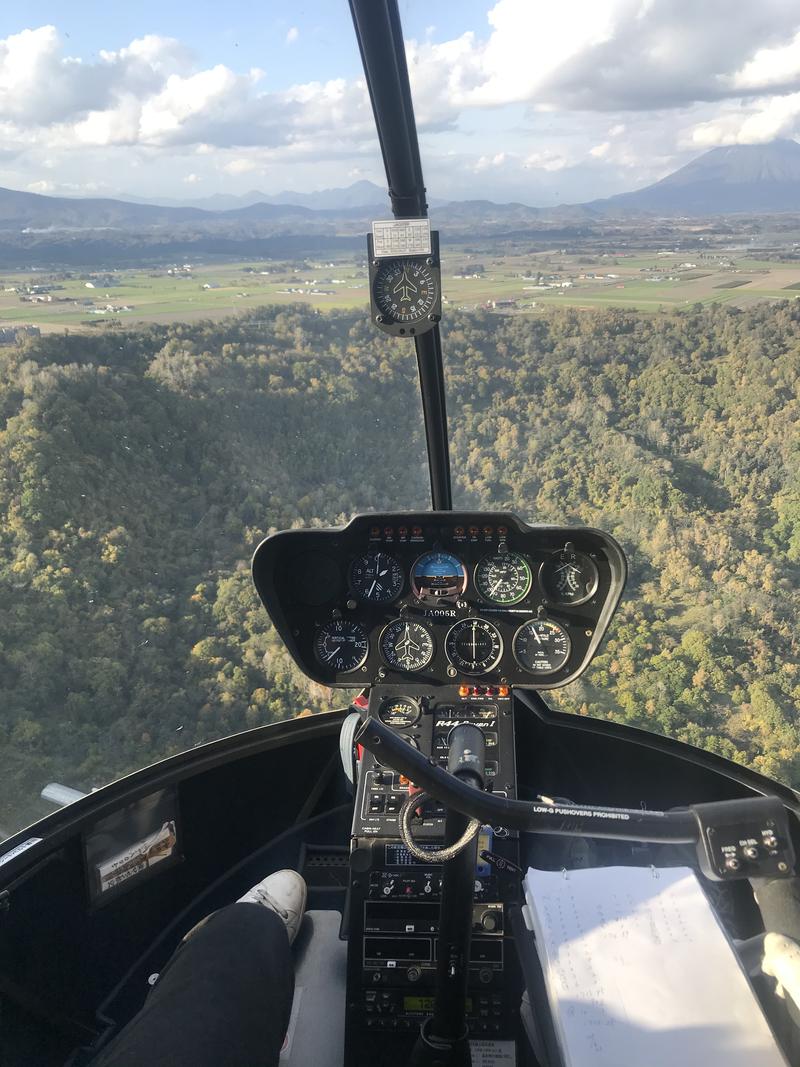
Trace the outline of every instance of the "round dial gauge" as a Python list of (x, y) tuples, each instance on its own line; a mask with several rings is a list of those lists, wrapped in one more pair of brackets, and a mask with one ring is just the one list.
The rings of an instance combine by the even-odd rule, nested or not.
[(539, 675), (551, 674), (562, 668), (568, 660), (571, 649), (571, 641), (565, 629), (557, 623), (548, 619), (534, 619), (523, 624), (516, 633), (513, 641), (512, 650), (517, 663), (527, 672)]
[(431, 551), (420, 556), (413, 565), (411, 573), (411, 585), (414, 596), (421, 600), (458, 599), (466, 589), (468, 578), (466, 569), (461, 561), (451, 553), (442, 551)]
[(327, 623), (320, 627), (314, 640), (314, 652), (320, 663), (330, 670), (339, 673), (349, 672), (361, 667), (367, 657), (369, 649), (369, 641), (367, 633), (361, 625), (349, 620), (338, 619)]
[(404, 258), (386, 260), (380, 267), (373, 281), (373, 291), (376, 304), (387, 321), (412, 325), (428, 317), (437, 302), (437, 283), (433, 272), (423, 259)]
[(402, 729), (414, 726), (419, 719), (421, 712), (416, 702), (409, 698), (403, 697), (387, 698), (381, 705), (378, 712), (379, 719), (386, 725), (395, 729)]
[(349, 574), (350, 586), (354, 593), (363, 600), (381, 603), (387, 603), (394, 600), (402, 591), (404, 580), (403, 570), (395, 558), (384, 552), (373, 552), (356, 558), (351, 564)]
[(532, 584), (532, 575), (530, 567), (525, 558), (517, 553), (507, 552), (484, 557), (477, 565), (475, 571), (475, 585), (483, 600), (502, 605), (513, 605), (518, 603), (529, 594)]
[(503, 645), (500, 633), (492, 623), (481, 619), (469, 618), (457, 622), (448, 632), (445, 645), (446, 653), (451, 664), (461, 673), (472, 675), (479, 675), (489, 671), (496, 667), (502, 655)]
[(599, 573), (596, 564), (590, 557), (571, 548), (567, 548), (555, 553), (542, 563), (539, 574), (540, 581), (548, 599), (555, 603), (574, 606), (585, 603), (596, 593), (599, 582)]
[(386, 626), (381, 635), (379, 645), (382, 656), (389, 666), (399, 670), (411, 672), (421, 670), (429, 664), (434, 654), (434, 641), (431, 632), (421, 623), (399, 619)]

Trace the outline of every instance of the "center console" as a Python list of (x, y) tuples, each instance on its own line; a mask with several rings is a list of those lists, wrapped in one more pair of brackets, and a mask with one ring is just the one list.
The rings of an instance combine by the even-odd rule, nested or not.
[[(408, 795), (409, 781), (363, 750), (352, 826), (348, 945), (348, 997), (345, 1063), (382, 1062), (388, 1031), (411, 1045), (433, 1005), (442, 872), (441, 864), (414, 859), (402, 842), (398, 827), (398, 811)], [(479, 833), (474, 885), (473, 927), (468, 986), (468, 1021), (471, 1037), (514, 1038), (521, 987), (511, 936), (508, 908), (518, 901), (520, 882), (518, 836), (501, 826), (484, 826)], [(472, 685), (427, 687), (375, 686), (370, 693), (368, 715), (379, 719), (440, 766), (447, 764), (447, 738), (453, 726), (464, 723), (478, 724), (486, 739), (486, 778), (494, 792), (515, 799), (516, 789), (512, 697), (498, 686)], [(415, 842), (434, 851), (444, 843), (444, 812), (434, 801), (427, 801), (411, 823)]]

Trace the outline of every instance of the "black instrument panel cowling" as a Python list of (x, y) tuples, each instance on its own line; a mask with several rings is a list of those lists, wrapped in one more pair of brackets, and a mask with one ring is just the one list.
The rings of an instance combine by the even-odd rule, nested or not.
[[(344, 528), (282, 531), (265, 539), (254, 552), (252, 569), (255, 585), (272, 621), (298, 666), (308, 677), (327, 686), (357, 688), (378, 683), (452, 684), (456, 682), (519, 685), (540, 689), (558, 688), (575, 679), (586, 669), (608, 627), (625, 585), (627, 565), (623, 550), (611, 536), (589, 527), (529, 526), (510, 512), (406, 512), (358, 515)], [(566, 663), (553, 673), (539, 674), (523, 670), (513, 653), (514, 637), (526, 621), (548, 619), (568, 633), (570, 650)], [(499, 551), (521, 555), (529, 564), (532, 580), (529, 593), (511, 606), (489, 602), (478, 590), (475, 579), (476, 565)], [(567, 547), (590, 560), (597, 572), (596, 589), (589, 599), (579, 604), (555, 603), (540, 579), (539, 569)], [(489, 622), (501, 636), (502, 654), (487, 671), (464, 673), (455, 668), (446, 648), (448, 631), (461, 620)], [(451, 554), (464, 564), (468, 579), (461, 597), (422, 602), (413, 594), (410, 576), (416, 560), (431, 550)], [(434, 653), (424, 668), (411, 672), (393, 668), (381, 654), (379, 642), (384, 629), (399, 619), (422, 624), (433, 634)], [(358, 624), (368, 636), (368, 651), (356, 668), (339, 672), (324, 666), (314, 649), (320, 630), (340, 620)], [(400, 592), (391, 601), (370, 601), (352, 590), (351, 577), (353, 562), (378, 551), (398, 561), (404, 576)]]

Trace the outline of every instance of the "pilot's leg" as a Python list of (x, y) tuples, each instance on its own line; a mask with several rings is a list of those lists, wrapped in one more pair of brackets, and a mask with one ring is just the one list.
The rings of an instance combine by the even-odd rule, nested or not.
[(279, 1054), (288, 1025), (294, 990), (294, 975), (290, 941), (298, 929), (305, 902), (305, 885), (295, 872), (279, 872), (252, 889), (241, 901), (217, 911), (188, 935), (161, 973), (143, 1008), (93, 1062), (92, 1067), (257, 1067), (275, 1067)]

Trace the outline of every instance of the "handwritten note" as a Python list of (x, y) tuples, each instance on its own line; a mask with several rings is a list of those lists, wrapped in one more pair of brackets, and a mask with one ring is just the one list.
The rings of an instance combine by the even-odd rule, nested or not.
[(561, 873), (529, 869), (524, 881), (527, 907), (534, 932), (566, 1067), (712, 1067), (787, 1067), (733, 947), (690, 868), (663, 869), (614, 867)]

